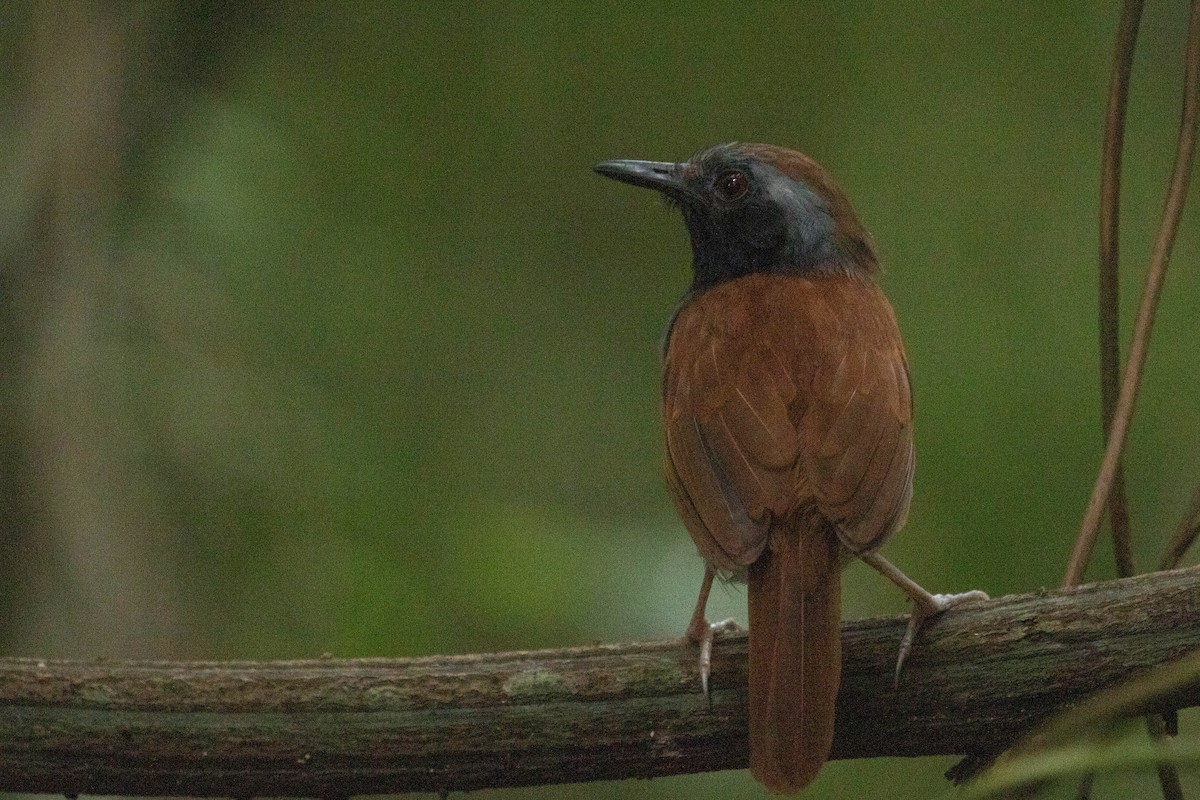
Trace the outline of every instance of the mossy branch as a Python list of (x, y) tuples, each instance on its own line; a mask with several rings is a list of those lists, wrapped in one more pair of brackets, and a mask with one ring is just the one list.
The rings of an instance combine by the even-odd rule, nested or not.
[[(264, 663), (64, 662), (0, 659), (0, 790), (81, 794), (347, 797), (354, 794), (455, 790), (679, 774), (744, 767), (746, 760), (746, 640), (739, 635), (720, 640), (714, 655), (712, 708), (699, 695), (695, 649), (678, 641), (592, 646), (559, 650), (403, 659), (327, 660)], [(892, 669), (904, 622), (899, 618), (856, 621), (843, 626), (844, 666), (834, 758), (994, 752), (1039, 720), (1094, 691), (1200, 647), (1200, 569), (1193, 568), (1056, 591), (1014, 596), (952, 610), (922, 633), (898, 687), (892, 686)], [(1163, 698), (1156, 711), (1200, 705), (1200, 685)]]

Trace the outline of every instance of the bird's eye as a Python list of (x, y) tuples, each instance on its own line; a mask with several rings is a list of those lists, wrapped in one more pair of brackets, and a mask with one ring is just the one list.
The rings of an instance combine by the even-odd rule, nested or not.
[(714, 185), (714, 192), (719, 199), (725, 202), (731, 202), (739, 199), (747, 193), (749, 186), (749, 180), (746, 174), (740, 171), (732, 171), (723, 174), (717, 179)]

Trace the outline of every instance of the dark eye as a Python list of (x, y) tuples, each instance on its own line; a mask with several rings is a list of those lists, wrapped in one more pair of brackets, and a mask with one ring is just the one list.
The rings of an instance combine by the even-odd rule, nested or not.
[(719, 199), (725, 202), (731, 202), (741, 198), (748, 192), (749, 180), (745, 172), (733, 171), (723, 174), (717, 179), (714, 185), (714, 192)]

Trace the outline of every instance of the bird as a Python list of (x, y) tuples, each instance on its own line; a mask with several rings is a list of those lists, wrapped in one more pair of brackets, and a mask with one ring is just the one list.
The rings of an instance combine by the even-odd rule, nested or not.
[(632, 160), (608, 160), (594, 167), (601, 176), (656, 191), (681, 211), (691, 242), (693, 276), (663, 338), (661, 413), (665, 444), (664, 469), (668, 493), (706, 565), (699, 596), (685, 636), (700, 647), (700, 682), (707, 697), (713, 638), (738, 627), (732, 620), (708, 623), (706, 603), (715, 577), (747, 582), (750, 770), (773, 793), (794, 793), (809, 785), (830, 755), (841, 666), (840, 639), (841, 570), (853, 559), (862, 560), (900, 587), (915, 603), (897, 660), (896, 679), (922, 622), (960, 603), (988, 598), (979, 590), (949, 595), (931, 594), (878, 553), (882, 544), (905, 524), (912, 496), (914, 466), (913, 405), (905, 349), (893, 309), (876, 282), (880, 267), (872, 240), (842, 190), (816, 161), (797, 151), (773, 145), (730, 142), (710, 147), (679, 163)]

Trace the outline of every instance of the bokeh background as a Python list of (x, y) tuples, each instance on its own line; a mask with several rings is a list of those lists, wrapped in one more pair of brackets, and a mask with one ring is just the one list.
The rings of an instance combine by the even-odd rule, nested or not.
[[(679, 159), (720, 140), (766, 141), (804, 149), (832, 170), (874, 235), (908, 346), (917, 402), (918, 471), (912, 517), (885, 553), (932, 590), (984, 589), (995, 596), (1059, 584), (1101, 453), (1095, 307), (1099, 150), (1118, 2), (938, 4), (893, 0), (756, 4), (59, 2), (9, 2), (0, 19), (0, 653), (54, 657), (277, 658), (451, 653), (680, 636), (702, 568), (660, 485), (657, 346), (666, 321), (689, 279), (689, 252), (681, 220), (649, 194), (596, 177), (590, 166), (608, 157)], [(1138, 563), (1148, 569), (1182, 514), (1200, 473), (1197, 202), (1183, 223), (1127, 457)], [(1128, 332), (1171, 164), (1179, 109), (1186, 2), (1149, 2), (1135, 66), (1126, 161), (1123, 308)], [(939, 797), (950, 758), (831, 763), (809, 797)], [(683, 778), (478, 793), (484, 798), (764, 796), (744, 770)], [(903, 597), (871, 572), (854, 566), (845, 577), (846, 617), (902, 613)], [(1096, 796), (1156, 796), (1153, 779), (1101, 779)], [(746, 616), (741, 588), (717, 590), (712, 612)], [(1101, 544), (1089, 578), (1112, 576), (1110, 551)]]

